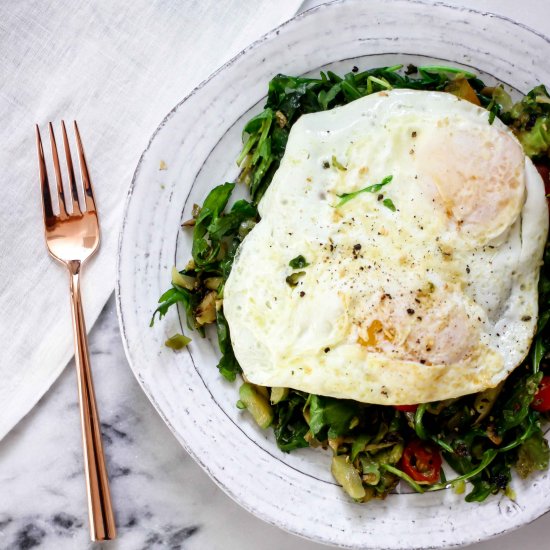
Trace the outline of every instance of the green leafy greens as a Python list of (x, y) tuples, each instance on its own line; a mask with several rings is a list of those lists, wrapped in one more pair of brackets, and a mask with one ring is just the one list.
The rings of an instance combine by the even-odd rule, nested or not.
[[(380, 183), (374, 184), (353, 192), (337, 195), (341, 200), (333, 207), (337, 208), (342, 206), (360, 194), (365, 192), (370, 193), (378, 193), (381, 189), (392, 181), (393, 177), (394, 176), (390, 175), (384, 178)], [(392, 208), (388, 206), (390, 209)]]
[(303, 255), (299, 255), (293, 259), (289, 262), (289, 266), (294, 269), (301, 269), (308, 266), (309, 265)]
[(396, 210), (396, 208), (392, 200), (388, 198), (386, 198), (382, 201), (384, 206), (385, 206), (393, 212), (397, 211)]

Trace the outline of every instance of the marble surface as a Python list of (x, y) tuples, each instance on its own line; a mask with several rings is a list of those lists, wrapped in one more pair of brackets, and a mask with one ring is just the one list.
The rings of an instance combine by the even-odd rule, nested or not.
[[(180, 446), (154, 410), (135, 380), (126, 361), (118, 329), (113, 298), (111, 297), (90, 335), (91, 353), (118, 529), (118, 540), (96, 545), (89, 542), (85, 488), (82, 470), (82, 456), (74, 364), (70, 364), (56, 383), (33, 410), (0, 444), (0, 550), (26, 550), (34, 548), (49, 550), (100, 549), (238, 550), (320, 550), (325, 547), (302, 540), (264, 523), (247, 513), (225, 495), (194, 462)], [(540, 550), (547, 547), (550, 530), (550, 513), (532, 524), (505, 536), (469, 547), (473, 550)], [(522, 3), (503, 3), (497, 0), (463, 0), (455, 3), (500, 12), (536, 27), (549, 18), (540, 18), (547, 0), (526, 0)], [(307, 0), (305, 8), (319, 2)]]

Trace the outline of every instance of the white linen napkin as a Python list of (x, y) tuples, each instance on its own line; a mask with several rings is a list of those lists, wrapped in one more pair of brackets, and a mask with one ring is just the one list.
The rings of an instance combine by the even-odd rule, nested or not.
[(88, 328), (94, 323), (114, 287), (117, 239), (126, 193), (139, 158), (155, 128), (171, 108), (220, 65), (270, 29), (294, 15), (302, 0), (271, 1), (213, 0), (153, 1), (26, 0), (19, 2), (0, 3), (0, 111), (2, 115), (0, 161), (2, 180), (0, 195), (0, 439), (32, 408), (61, 372), (73, 354), (67, 273), (47, 255), (44, 240), (33, 123), (38, 123), (47, 142), (46, 123), (78, 120), (94, 185), (102, 233), (101, 249), (84, 269), (83, 300)]

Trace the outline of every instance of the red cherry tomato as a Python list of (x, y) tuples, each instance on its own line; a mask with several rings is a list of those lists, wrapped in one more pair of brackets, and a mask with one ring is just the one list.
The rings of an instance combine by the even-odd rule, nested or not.
[[(550, 194), (550, 167), (545, 164), (535, 164), (536, 167), (544, 183), (546, 195)], [(550, 208), (550, 203), (549, 206)]]
[(432, 445), (419, 440), (414, 440), (409, 442), (404, 451), (401, 461), (401, 469), (415, 481), (430, 484), (434, 484), (439, 480), (441, 471), (442, 459), (438, 449)]
[(550, 376), (544, 376), (542, 379), (537, 392), (531, 404), (531, 408), (537, 411), (541, 412), (545, 412), (550, 411)]
[(418, 408), (418, 404), (413, 404), (415, 405), (398, 405), (394, 406), (395, 409), (404, 412), (416, 412), (417, 408)]

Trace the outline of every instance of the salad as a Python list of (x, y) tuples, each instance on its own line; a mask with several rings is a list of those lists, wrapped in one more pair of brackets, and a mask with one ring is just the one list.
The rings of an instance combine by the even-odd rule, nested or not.
[[(550, 452), (541, 427), (550, 410), (550, 325), (550, 250), (547, 245), (539, 283), (539, 315), (537, 331), (527, 358), (502, 384), (483, 392), (442, 401), (402, 406), (383, 406), (310, 394), (289, 388), (257, 386), (243, 379), (236, 407), (247, 410), (262, 429), (273, 429), (277, 444), (283, 453), (306, 447), (320, 447), (332, 450), (332, 474), (340, 485), (356, 502), (385, 497), (402, 480), (419, 493), (447, 488), (466, 494), (466, 501), (481, 501), (501, 491), (512, 497), (512, 471), (524, 478), (548, 467)], [(151, 322), (164, 316), (170, 307), (179, 303), (186, 313), (188, 328), (203, 336), (208, 325), (216, 326), (221, 358), (217, 366), (222, 376), (232, 382), (243, 375), (232, 348), (229, 329), (223, 310), (223, 290), (238, 248), (259, 219), (257, 205), (270, 184), (282, 158), (291, 127), (301, 115), (331, 109), (376, 92), (400, 88), (448, 92), (488, 109), (490, 124), (497, 118), (511, 128), (547, 183), (550, 164), (550, 96), (544, 86), (537, 86), (515, 105), (501, 86), (489, 87), (475, 75), (452, 67), (399, 65), (360, 71), (356, 67), (342, 77), (328, 71), (315, 78), (278, 75), (270, 81), (265, 109), (244, 126), (244, 145), (236, 163), (242, 168), (238, 182), (248, 186), (249, 200), (238, 200), (228, 207), (236, 183), (224, 183), (211, 190), (201, 206), (194, 205), (192, 218), (183, 224), (183, 230), (193, 232), (192, 257), (184, 269), (172, 269), (172, 287), (161, 296)], [(189, 344), (190, 337), (178, 333), (167, 340), (166, 345), (177, 350)], [(293, 269), (300, 269), (305, 259), (297, 256)], [(443, 460), (449, 465), (452, 477), (442, 468)]]

